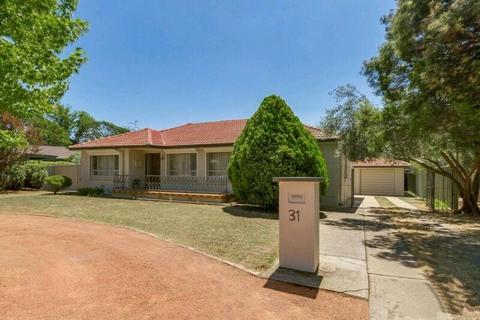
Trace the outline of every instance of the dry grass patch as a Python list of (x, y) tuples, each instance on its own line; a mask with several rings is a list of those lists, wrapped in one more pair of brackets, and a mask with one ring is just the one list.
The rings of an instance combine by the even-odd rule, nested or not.
[(263, 271), (271, 267), (278, 257), (278, 222), (276, 213), (262, 211), (252, 207), (185, 204), (162, 202), (105, 198), (84, 197), (72, 195), (38, 195), (32, 196), (26, 195), (13, 197), (0, 196), (0, 213), (35, 214), (44, 214), (61, 218), (75, 218), (95, 221), (108, 224), (136, 228), (156, 235), (160, 238), (184, 245), (243, 266), (252, 270)]

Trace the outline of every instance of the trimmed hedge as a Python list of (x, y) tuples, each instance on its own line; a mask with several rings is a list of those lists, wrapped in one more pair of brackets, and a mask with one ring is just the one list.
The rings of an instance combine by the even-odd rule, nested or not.
[(313, 136), (304, 126), (283, 99), (273, 95), (265, 98), (256, 112), (248, 121), (244, 130), (235, 143), (234, 150), (229, 163), (228, 173), (236, 196), (243, 202), (271, 208), (278, 208), (278, 186), (272, 182), (273, 177), (290, 176), (305, 176), (322, 177), (321, 190), (323, 195), (328, 185), (328, 176), (326, 164), (317, 142)]
[(72, 185), (72, 181), (69, 177), (61, 175), (51, 175), (53, 176), (48, 176), (45, 180), (45, 185), (47, 186), (48, 190), (53, 191), (54, 194), (57, 194), (57, 192), (69, 187)]
[(78, 194), (82, 196), (90, 196), (94, 197), (99, 196), (104, 196), (105, 194), (104, 188), (102, 187), (86, 187), (82, 188), (79, 188), (78, 190)]
[(40, 189), (44, 186), (44, 182), (48, 175), (47, 167), (51, 165), (74, 165), (74, 163), (66, 161), (55, 161), (33, 160), (27, 160), (14, 165), (7, 171), (0, 174), (0, 189), (20, 190), (23, 187)]

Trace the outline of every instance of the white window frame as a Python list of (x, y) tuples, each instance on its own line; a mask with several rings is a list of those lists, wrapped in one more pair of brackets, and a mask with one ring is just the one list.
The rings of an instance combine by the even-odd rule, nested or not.
[[(120, 169), (120, 159), (119, 155), (105, 154), (99, 154), (97, 155), (90, 155), (89, 158), (89, 162), (90, 176), (95, 177), (99, 177), (112, 176), (119, 175)], [(93, 163), (94, 161), (94, 157), (113, 157), (114, 161), (114, 166), (113, 164), (114, 169), (94, 169)], [(97, 162), (98, 164), (98, 160), (97, 158)]]

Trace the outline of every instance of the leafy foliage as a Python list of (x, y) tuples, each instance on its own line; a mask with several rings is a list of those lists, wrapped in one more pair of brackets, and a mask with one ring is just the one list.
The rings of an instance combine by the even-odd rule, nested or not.
[(337, 102), (336, 106), (327, 111), (325, 118), (322, 120), (319, 126), (326, 131), (340, 137), (340, 141), (339, 145), (342, 152), (351, 160), (357, 160), (376, 157), (379, 153), (383, 151), (383, 138), (381, 129), (382, 119), (381, 111), (377, 108), (362, 94), (353, 85), (347, 85), (336, 88), (333, 92)]
[(0, 15), (0, 111), (8, 112), (22, 119), (27, 119), (37, 115), (41, 115), (50, 110), (55, 103), (59, 102), (68, 87), (68, 78), (79, 70), (80, 65), (86, 61), (83, 50), (76, 48), (68, 55), (63, 54), (63, 50), (74, 43), (87, 29), (87, 22), (72, 17), (77, 6), (78, 0), (31, 0), (27, 1), (5, 0), (1, 2)]
[(105, 195), (105, 192), (103, 188), (101, 187), (86, 187), (82, 188), (79, 188), (78, 191), (79, 195), (84, 196), (100, 197)]
[(228, 170), (230, 179), (236, 195), (244, 202), (274, 208), (278, 206), (278, 187), (272, 183), (273, 177), (286, 176), (307, 176), (324, 177), (320, 189), (324, 192), (328, 184), (328, 175), (325, 161), (317, 143), (311, 134), (294, 114), (288, 105), (279, 97), (274, 95), (265, 98), (256, 112), (248, 121), (244, 130), (235, 143)]
[(25, 179), (23, 182), (23, 186), (27, 187), (36, 188), (41, 188), (43, 185), (46, 178), (48, 174), (45, 163), (38, 161), (27, 161), (21, 165), (25, 172)]
[(22, 156), (29, 147), (28, 140), (34, 141), (36, 138), (35, 134), (27, 128), (21, 120), (7, 113), (2, 113), (0, 116), (0, 185), (6, 185), (8, 178), (8, 172), (10, 167), (20, 160)]
[(72, 181), (69, 177), (61, 175), (51, 175), (53, 176), (49, 176), (45, 179), (45, 183), (48, 189), (54, 192), (54, 194), (57, 194), (57, 192), (65, 189), (72, 185)]
[(19, 190), (23, 185), (26, 177), (26, 173), (25, 168), (21, 165), (13, 164), (6, 170), (1, 173), (1, 177), (0, 182), (1, 180), (0, 189)]
[(53, 111), (42, 118), (35, 120), (35, 125), (38, 130), (45, 144), (51, 145), (64, 146), (92, 140), (112, 135), (123, 133), (131, 131), (127, 128), (119, 126), (107, 121), (98, 121), (85, 111), (73, 111), (68, 107), (59, 105), (54, 108)]
[(64, 161), (53, 161), (31, 160), (21, 162), (17, 162), (7, 170), (0, 176), (0, 189), (8, 189), (17, 190), (23, 187), (34, 188), (42, 188), (48, 175), (47, 167), (53, 165), (74, 165), (74, 162)]
[[(480, 214), (477, 203), (480, 185), (480, 7), (477, 0), (458, 0), (446, 1), (426, 0), (418, 1), (398, 0), (397, 10), (384, 18), (386, 29), (386, 42), (380, 47), (378, 55), (365, 63), (364, 70), (371, 84), (384, 97), (385, 107), (383, 112), (384, 134), (387, 149), (394, 157), (415, 161), (427, 168), (450, 178), (457, 186), (463, 198), (463, 206), (461, 210), (469, 213)], [(452, 170), (444, 170), (446, 165)]]
[[(2, 118), (0, 125), (0, 175), (4, 176), (9, 167), (15, 163), (28, 148), (29, 135), (26, 129), (29, 121), (51, 111), (53, 106), (58, 104), (68, 87), (68, 79), (74, 73), (78, 72), (80, 65), (86, 61), (84, 52), (79, 48), (72, 48), (71, 53), (65, 53), (64, 49), (72, 45), (87, 29), (87, 22), (72, 17), (77, 6), (78, 0), (28, 0), (24, 1), (4, 0), (0, 3), (0, 114)], [(5, 116), (15, 119), (22, 125), (9, 125), (13, 121), (4, 121)]]

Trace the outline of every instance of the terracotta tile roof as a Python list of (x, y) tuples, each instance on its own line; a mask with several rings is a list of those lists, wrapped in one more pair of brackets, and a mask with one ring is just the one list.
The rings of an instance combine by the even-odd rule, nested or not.
[[(168, 129), (160, 130), (154, 130), (148, 128), (136, 131), (108, 137), (75, 145), (70, 147), (72, 149), (81, 149), (96, 148), (138, 146), (173, 147), (191, 146), (212, 145), (229, 145), (233, 144), (244, 128), (247, 122), (246, 118), (241, 120), (231, 120), (197, 123), (190, 123), (180, 126)], [(310, 126), (305, 126), (313, 135), (318, 140), (323, 141), (336, 140), (335, 136), (326, 134), (323, 130)]]
[(409, 163), (399, 160), (391, 160), (382, 158), (379, 158), (375, 159), (371, 159), (363, 161), (357, 161), (353, 163), (354, 167), (409, 167), (410, 165)]

